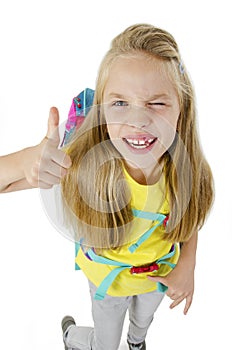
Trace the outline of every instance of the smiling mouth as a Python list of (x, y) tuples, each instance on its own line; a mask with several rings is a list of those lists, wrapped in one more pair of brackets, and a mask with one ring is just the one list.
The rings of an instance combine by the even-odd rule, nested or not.
[(150, 138), (144, 137), (140, 137), (142, 138), (123, 138), (123, 142), (124, 141), (130, 146), (135, 149), (139, 150), (146, 149), (153, 145), (156, 142), (157, 138), (155, 137)]

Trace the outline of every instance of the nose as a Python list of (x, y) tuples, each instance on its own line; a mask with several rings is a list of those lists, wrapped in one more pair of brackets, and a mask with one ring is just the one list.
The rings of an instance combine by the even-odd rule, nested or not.
[(151, 120), (151, 119), (147, 110), (146, 109), (146, 108), (138, 106), (133, 106), (130, 111), (130, 114), (128, 120), (128, 124), (138, 128), (144, 128), (148, 126), (150, 124)]

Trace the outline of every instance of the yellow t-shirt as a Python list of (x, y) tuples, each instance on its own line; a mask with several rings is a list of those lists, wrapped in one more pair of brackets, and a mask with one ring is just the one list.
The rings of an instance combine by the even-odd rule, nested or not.
[[(105, 258), (130, 266), (145, 266), (153, 263), (160, 259), (171, 251), (173, 244), (162, 239), (166, 227), (162, 224), (156, 228), (148, 238), (133, 252), (128, 249), (137, 242), (140, 237), (153, 226), (157, 225), (157, 221), (153, 221), (143, 218), (135, 217), (133, 223), (128, 242), (124, 245), (115, 249), (106, 249), (100, 254)], [(146, 186), (139, 184), (125, 171), (125, 176), (131, 191), (131, 207), (134, 209), (152, 213), (159, 213), (167, 215), (169, 212), (169, 208), (166, 196), (164, 175), (155, 185)], [(171, 271), (172, 267), (166, 264), (158, 264), (160, 269), (151, 273), (144, 272), (139, 274), (132, 274), (129, 267), (122, 270), (113, 281), (106, 293), (113, 296), (128, 296), (146, 293), (157, 289), (157, 284), (147, 278), (148, 275), (165, 276)], [(90, 281), (98, 287), (102, 282), (117, 266), (99, 263), (91, 260), (80, 247), (75, 260), (78, 265)], [(179, 256), (179, 249), (176, 244), (175, 254), (167, 260), (171, 263), (176, 264)]]

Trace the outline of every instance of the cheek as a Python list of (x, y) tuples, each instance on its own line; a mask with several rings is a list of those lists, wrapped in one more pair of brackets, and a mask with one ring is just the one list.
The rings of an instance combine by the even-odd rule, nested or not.
[(120, 129), (118, 125), (116, 124), (107, 124), (107, 129), (110, 139), (113, 140), (119, 138), (120, 133)]
[(174, 118), (171, 120), (163, 120), (160, 124), (160, 140), (164, 148), (167, 149), (170, 147), (174, 140), (176, 135), (177, 130), (177, 126), (178, 118)]

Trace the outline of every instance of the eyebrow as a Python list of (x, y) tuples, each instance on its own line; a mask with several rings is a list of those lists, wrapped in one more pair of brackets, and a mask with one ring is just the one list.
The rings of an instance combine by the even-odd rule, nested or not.
[(127, 98), (123, 95), (116, 93), (110, 93), (109, 96), (111, 98), (116, 98), (125, 99)]
[[(170, 99), (170, 96), (168, 94), (164, 93), (159, 93), (161, 94), (155, 94), (148, 98), (144, 99), (146, 101), (150, 101), (155, 100), (161, 98), (166, 98)], [(129, 98), (124, 95), (116, 93), (110, 93), (109, 96), (109, 98), (113, 98), (126, 99), (126, 100)]]

